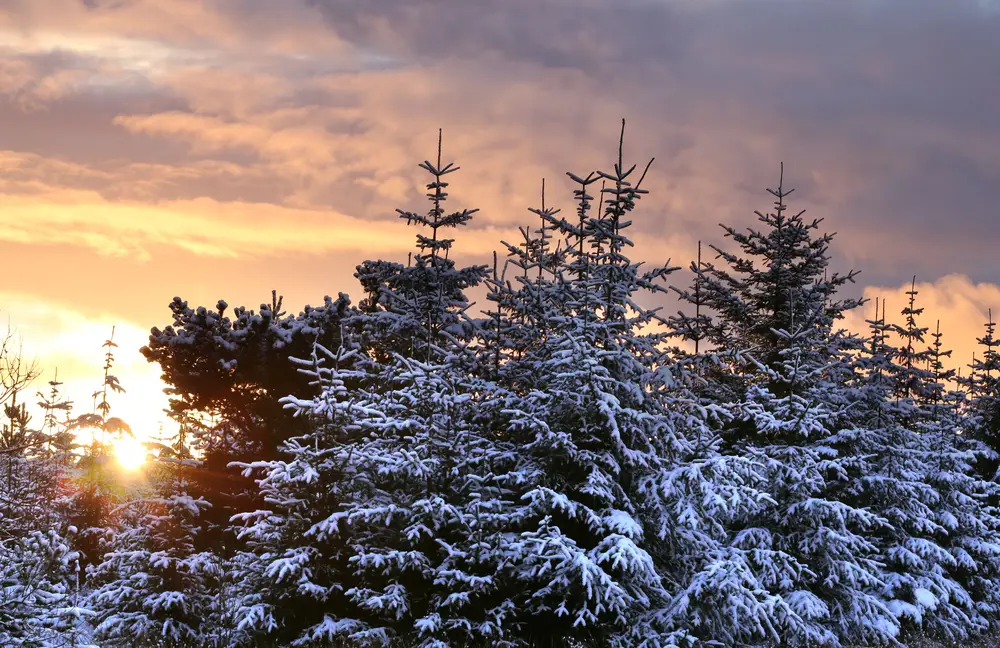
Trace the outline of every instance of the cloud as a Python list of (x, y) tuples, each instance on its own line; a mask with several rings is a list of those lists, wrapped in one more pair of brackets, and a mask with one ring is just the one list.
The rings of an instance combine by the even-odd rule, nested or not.
[(93, 71), (60, 62), (48, 61), (43, 58), (23, 57), (8, 49), (0, 47), (0, 96), (5, 96), (11, 100), (23, 111), (43, 110), (52, 102), (69, 96), (84, 84)]
[[(313, 2), (334, 38), (360, 51), (378, 51), (402, 64), (391, 68), (317, 73), (312, 63), (285, 59), (260, 69), (178, 67), (161, 86), (183, 98), (191, 110), (121, 114), (114, 122), (129, 132), (187, 144), (191, 155), (204, 159), (263, 161), (288, 188), (279, 199), (300, 207), (331, 203), (359, 217), (374, 217), (420, 195), (412, 164), (426, 156), (437, 126), (447, 125), (449, 150), (470, 172), (455, 189), (458, 196), (483, 203), (482, 222), (519, 223), (541, 177), (560, 178), (567, 169), (592, 168), (612, 156), (617, 119), (626, 115), (642, 156), (659, 156), (649, 180), (651, 206), (663, 216), (640, 226), (647, 235), (660, 235), (683, 226), (697, 237), (714, 237), (716, 222), (750, 222), (752, 210), (767, 204), (762, 188), (774, 181), (778, 160), (785, 159), (802, 204), (842, 233), (843, 261), (875, 268), (875, 278), (906, 271), (934, 236), (951, 256), (967, 259), (966, 272), (980, 277), (984, 270), (968, 241), (938, 226), (946, 202), (979, 240), (997, 235), (988, 207), (1000, 198), (996, 178), (998, 88), (984, 64), (1000, 53), (989, 36), (992, 19), (972, 3), (956, 3), (946, 13), (932, 3), (916, 3), (914, 11), (892, 11), (898, 3), (625, 3), (612, 10), (604, 3), (515, 3), (502, 15), (454, 2), (396, 3)], [(942, 38), (964, 43), (960, 49), (943, 45)], [(923, 55), (927, 42), (937, 54)]]
[[(918, 325), (929, 329), (925, 342), (929, 345), (932, 340), (929, 334), (934, 332), (939, 321), (943, 337), (944, 348), (953, 352), (948, 365), (967, 374), (973, 353), (981, 357), (981, 351), (976, 341), (986, 332), (984, 327), (992, 313), (993, 321), (1000, 319), (1000, 284), (988, 282), (974, 282), (964, 275), (949, 274), (932, 281), (917, 281), (915, 287), (918, 292), (915, 304), (916, 308), (923, 308), (924, 312), (918, 317)], [(904, 321), (901, 311), (907, 306), (909, 297), (906, 293), (911, 289), (910, 282), (895, 286), (869, 286), (864, 289), (864, 296), (871, 301), (865, 306), (851, 313), (844, 324), (852, 330), (865, 333), (869, 330), (864, 320), (874, 318), (874, 299), (886, 299), (887, 322), (903, 325)]]
[[(822, 207), (849, 240), (852, 261), (899, 266), (903, 258), (874, 259), (891, 235), (917, 244), (934, 234), (938, 216), (926, 177), (962, 167), (983, 180), (971, 188), (967, 175), (939, 180), (944, 196), (948, 187), (975, 189), (951, 194), (970, 226), (995, 235), (983, 206), (996, 198), (988, 181), (995, 176), (997, 87), (987, 65), (996, 55), (992, 17), (976, 3), (903, 3), (621, 2), (514, 1), (502, 13), (448, 0), (409, 3), (333, 1), (295, 2), (276, 14), (263, 2), (180, 3), (169, 13), (154, 3), (95, 3), (93, 9), (46, 0), (38, 5), (15, 3), (11, 24), (31, 25), (35, 53), (60, 47), (135, 71), (147, 59), (147, 94), (173, 96), (182, 103), (171, 110), (134, 111), (124, 104), (113, 122), (135, 137), (135, 148), (183, 143), (192, 158), (237, 164), (265, 161), (285, 186), (272, 199), (300, 206), (330, 204), (361, 217), (364, 204), (392, 213), (387, 201), (419, 197), (420, 187), (412, 178), (413, 161), (423, 158), (438, 126), (447, 126), (451, 151), (469, 169), (473, 161), (485, 170), (467, 179), (468, 195), (485, 196), (484, 218), (514, 223), (542, 175), (551, 179), (611, 157), (617, 118), (627, 116), (646, 154), (659, 156), (650, 184), (662, 229), (683, 226), (710, 237), (718, 220), (748, 220), (784, 157), (808, 207)], [(104, 54), (89, 44), (110, 35), (122, 42)], [(949, 250), (958, 253), (962, 241), (950, 241)]]
[(210, 58), (226, 53), (254, 56), (276, 56), (333, 55), (346, 52), (345, 45), (316, 23), (316, 13), (303, 3), (289, 3), (276, 12), (272, 3), (260, 0), (211, 0), (176, 0), (167, 4), (140, 0), (82, 2), (78, 0), (4, 0), (0, 5), (0, 25), (8, 34), (4, 40), (18, 39), (24, 49), (36, 51), (57, 49), (90, 53), (111, 58), (151, 61), (198, 55)]
[(282, 160), (287, 163), (296, 162), (307, 168), (315, 164), (328, 164), (332, 159), (331, 140), (321, 128), (307, 125), (273, 129), (252, 123), (227, 122), (218, 118), (179, 112), (172, 112), (146, 116), (120, 116), (113, 122), (133, 132), (176, 137), (189, 143), (193, 152), (200, 154), (230, 150), (252, 150), (265, 158)]
[[(144, 261), (151, 260), (149, 248), (155, 246), (174, 246), (195, 255), (247, 258), (296, 255), (303, 252), (314, 254), (378, 249), (385, 253), (398, 256), (412, 249), (411, 241), (401, 235), (407, 229), (394, 222), (369, 223), (339, 213), (278, 208), (272, 205), (230, 202), (222, 203), (206, 198), (183, 201), (162, 202), (154, 205), (124, 201), (108, 202), (88, 191), (66, 191), (58, 195), (35, 194), (0, 198), (0, 240), (25, 244), (67, 244), (83, 246), (104, 255), (128, 255)], [(495, 241), (497, 232), (485, 231), (473, 236), (472, 245), (485, 245), (487, 240)]]

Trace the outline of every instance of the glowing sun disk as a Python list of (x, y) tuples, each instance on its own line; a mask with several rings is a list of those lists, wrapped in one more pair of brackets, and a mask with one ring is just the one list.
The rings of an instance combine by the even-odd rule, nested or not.
[(117, 459), (121, 466), (127, 470), (136, 470), (145, 462), (146, 456), (146, 450), (142, 443), (135, 439), (131, 438), (124, 438), (114, 442), (114, 449)]

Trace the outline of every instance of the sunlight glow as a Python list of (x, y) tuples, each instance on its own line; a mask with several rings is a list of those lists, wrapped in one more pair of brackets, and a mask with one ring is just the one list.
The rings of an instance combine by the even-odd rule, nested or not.
[(135, 470), (142, 466), (146, 458), (146, 450), (143, 444), (139, 441), (133, 438), (123, 438), (114, 442), (114, 449), (117, 459), (121, 466), (127, 470)]

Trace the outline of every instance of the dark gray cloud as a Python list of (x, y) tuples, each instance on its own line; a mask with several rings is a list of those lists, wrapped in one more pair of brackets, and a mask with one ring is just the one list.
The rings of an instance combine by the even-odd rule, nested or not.
[(475, 57), (492, 58), (498, 61), (526, 62), (552, 68), (568, 68), (585, 70), (610, 69), (617, 64), (653, 59), (665, 64), (671, 52), (682, 53), (675, 45), (685, 35), (675, 17), (676, 11), (670, 3), (636, 2), (596, 2), (592, 0), (511, 0), (501, 3), (462, 2), (457, 0), (417, 0), (413, 2), (397, 2), (393, 0), (306, 0), (320, 11), (330, 28), (341, 38), (362, 47), (376, 49), (407, 60), (434, 60)]
[[(503, 63), (578, 70), (596, 80), (607, 95), (593, 97), (594, 103), (613, 95), (635, 119), (636, 128), (662, 148), (660, 171), (680, 179), (705, 172), (684, 159), (683, 152), (704, 145), (713, 130), (731, 132), (729, 172), (742, 177), (716, 178), (722, 197), (744, 194), (749, 181), (772, 176), (779, 157), (790, 160), (790, 175), (804, 201), (841, 212), (827, 215), (856, 236), (868, 226), (900, 240), (942, 238), (944, 247), (956, 253), (966, 236), (996, 240), (1000, 233), (993, 211), (1000, 200), (1000, 146), (1000, 76), (993, 71), (1000, 56), (1000, 19), (981, 2), (913, 0), (823, 2), (763, 0), (723, 2), (574, 2), (527, 0), (492, 5), (444, 0), (418, 2), (311, 0), (339, 38), (410, 61), (479, 60), (499, 84), (507, 83)], [(740, 137), (769, 139), (771, 159), (759, 159)], [(812, 179), (836, 172), (842, 182), (825, 184)], [(532, 106), (525, 106), (523, 118), (531, 119)]]

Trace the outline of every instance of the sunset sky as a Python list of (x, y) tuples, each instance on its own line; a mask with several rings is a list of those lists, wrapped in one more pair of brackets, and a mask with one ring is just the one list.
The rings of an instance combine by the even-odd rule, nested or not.
[(858, 269), (865, 293), (888, 295), (890, 314), (903, 308), (902, 286), (916, 273), (929, 326), (938, 317), (960, 360), (968, 360), (988, 308), (1000, 309), (1000, 73), (1000, 2), (979, 0), (525, 0), (0, 0), (0, 273), (0, 309), (50, 376), (57, 365), (83, 414), (100, 379), (101, 343), (117, 324), (119, 376), (129, 393), (112, 404), (143, 435), (154, 433), (164, 403), (157, 371), (137, 353), (151, 327), (169, 324), (168, 302), (177, 294), (197, 306), (222, 299), (256, 308), (276, 288), (290, 311), (342, 291), (358, 296), (353, 267), (367, 257), (405, 259), (415, 233), (396, 217), (395, 208), (424, 209), (421, 161), (434, 155), (438, 127), (444, 127), (444, 157), (463, 167), (451, 177), (453, 205), (482, 209), (454, 248), (460, 260), (485, 262), (500, 238), (511, 238), (537, 201), (540, 179), (548, 178), (549, 202), (571, 209), (565, 171), (583, 173), (612, 162), (621, 118), (627, 118), (626, 157), (638, 162), (656, 156), (635, 225), (636, 258), (688, 264), (698, 240), (720, 243), (719, 222), (749, 226), (755, 209), (766, 210), (781, 160), (797, 206), (838, 232), (836, 266)]

